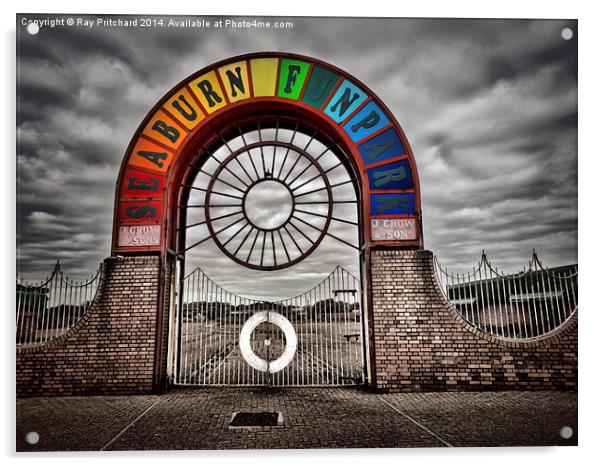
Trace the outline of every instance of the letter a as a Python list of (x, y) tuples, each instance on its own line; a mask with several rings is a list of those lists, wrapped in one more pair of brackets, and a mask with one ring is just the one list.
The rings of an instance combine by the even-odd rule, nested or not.
[(157, 166), (159, 168), (163, 168), (163, 162), (160, 161), (167, 159), (167, 154), (163, 153), (147, 151), (138, 151), (137, 155), (141, 156)]
[(389, 140), (383, 143), (379, 143), (371, 144), (366, 146), (367, 155), (369, 160), (372, 161), (390, 148), (395, 145), (395, 140)]

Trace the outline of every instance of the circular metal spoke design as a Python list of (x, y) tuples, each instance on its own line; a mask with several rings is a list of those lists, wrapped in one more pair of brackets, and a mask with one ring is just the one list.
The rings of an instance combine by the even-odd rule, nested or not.
[[(333, 215), (334, 205), (357, 204), (353, 181), (343, 163), (329, 146), (315, 139), (319, 130), (300, 132), (298, 122), (285, 128), (277, 119), (268, 126), (258, 124), (257, 129), (247, 130), (237, 126), (233, 139), (228, 140), (220, 135), (222, 145), (212, 152), (207, 151), (203, 166), (199, 168), (195, 185), (200, 181), (200, 186), (185, 186), (204, 194), (204, 200), (181, 207), (202, 209), (204, 219), (186, 224), (186, 229), (205, 228), (206, 236), (178, 252), (185, 252), (211, 238), (222, 252), (236, 262), (249, 268), (261, 270), (276, 270), (292, 266), (310, 255), (327, 235), (355, 249), (360, 247), (329, 230), (333, 222), (358, 225), (354, 218), (339, 218)], [(336, 194), (348, 187), (345, 199), (339, 199)]]

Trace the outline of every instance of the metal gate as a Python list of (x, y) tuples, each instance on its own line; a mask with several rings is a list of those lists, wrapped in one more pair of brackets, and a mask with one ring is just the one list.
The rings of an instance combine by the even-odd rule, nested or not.
[(250, 299), (235, 295), (214, 283), (203, 271), (197, 268), (181, 281), (179, 305), (177, 311), (179, 325), (174, 380), (177, 385), (235, 385), (312, 386), (361, 384), (365, 382), (365, 353), (360, 281), (341, 267), (337, 267), (323, 282), (299, 296), (279, 301), (269, 302)]

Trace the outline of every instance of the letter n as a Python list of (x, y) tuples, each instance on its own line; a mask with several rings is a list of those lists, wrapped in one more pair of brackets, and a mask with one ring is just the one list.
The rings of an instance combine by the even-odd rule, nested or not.
[(342, 117), (346, 113), (350, 106), (360, 95), (356, 93), (351, 97), (351, 88), (346, 88), (339, 100), (330, 107), (330, 111), (334, 113), (339, 106), (339, 117)]
[(230, 70), (226, 70), (226, 75), (230, 84), (231, 94), (232, 97), (237, 97), (237, 92), (235, 88), (236, 86), (241, 94), (245, 93), (244, 83), (241, 74), (241, 67), (237, 66), (235, 69), (237, 74), (236, 75)]

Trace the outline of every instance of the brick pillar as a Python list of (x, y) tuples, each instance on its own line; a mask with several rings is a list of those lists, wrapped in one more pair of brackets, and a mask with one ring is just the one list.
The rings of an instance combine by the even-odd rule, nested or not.
[(435, 275), (432, 252), (423, 250), (373, 250), (370, 258), (373, 346), (372, 360), (374, 377), (373, 384), (378, 391), (431, 391), (517, 389), (575, 389), (577, 382), (577, 317), (576, 313), (557, 329), (545, 336), (527, 341), (500, 339), (479, 330), (463, 319), (449, 303), (438, 286)]
[(160, 302), (167, 298), (160, 292), (162, 279), (165, 278), (159, 256), (137, 256), (133, 257), (110, 257), (103, 262), (103, 276), (96, 299), (84, 317), (64, 335), (46, 344), (16, 349), (17, 395), (111, 394), (135, 394), (150, 393), (163, 383), (165, 361), (163, 335), (158, 341), (157, 331), (165, 332), (158, 319)]

